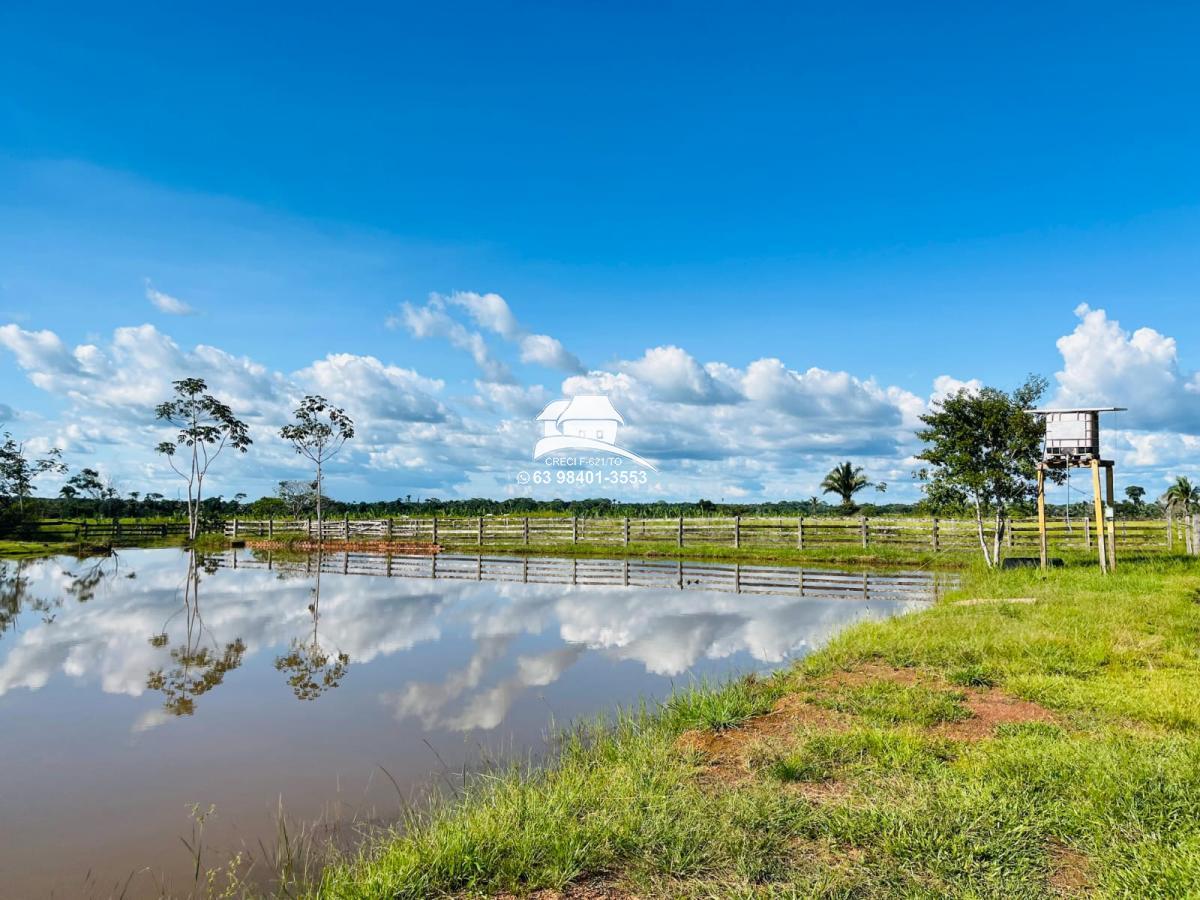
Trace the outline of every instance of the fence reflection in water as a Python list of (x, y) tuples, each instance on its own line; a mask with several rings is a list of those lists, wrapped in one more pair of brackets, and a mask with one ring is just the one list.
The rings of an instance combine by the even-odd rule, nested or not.
[(230, 552), (216, 556), (218, 566), (233, 568), (256, 568), (303, 574), (322, 572), (348, 575), (549, 584), (668, 588), (753, 594), (777, 594), (853, 600), (934, 600), (958, 584), (957, 575), (925, 571), (871, 571), (853, 572), (829, 569), (656, 560), (529, 557), (457, 554), (414, 555), (353, 552), (312, 553), (301, 557), (269, 551)]

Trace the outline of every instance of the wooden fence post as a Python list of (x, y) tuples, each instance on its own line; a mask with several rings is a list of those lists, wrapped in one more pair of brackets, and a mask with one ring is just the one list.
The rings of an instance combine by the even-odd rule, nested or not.
[(311, 540), (312, 534), (312, 518), (310, 515), (307, 519), (306, 530), (306, 535), (309, 540)]
[(1103, 497), (1102, 492), (1100, 470), (1100, 460), (1093, 458), (1090, 464), (1092, 479), (1094, 506), (1094, 510), (1096, 518), (1097, 540), (1099, 555), (1100, 570), (1102, 574), (1108, 574), (1108, 556), (1105, 544), (1104, 530), (1105, 526)]
[(530, 533), (529, 528), (529, 517), (527, 516), (523, 518), (523, 536), (524, 544), (528, 545)]
[(1084, 516), (1084, 527), (1085, 549), (1091, 550), (1091, 525), (1090, 516)]
[(239, 533), (239, 521), (237, 516), (233, 516), (232, 523), (233, 537), (236, 539)]
[(484, 519), (482, 515), (477, 518), (477, 544), (482, 546), (483, 540)]
[(348, 513), (344, 513), (343, 522), (343, 539), (349, 540), (350, 534), (349, 518)]
[(740, 547), (740, 516), (734, 516), (733, 545), (735, 549)]
[(625, 516), (623, 522), (623, 544), (627, 546), (629, 544), (630, 526), (630, 521), (628, 516)]
[(274, 517), (272, 512), (268, 519), (268, 538), (273, 540), (274, 534)]
[(804, 534), (804, 516), (799, 516), (797, 520), (797, 550), (804, 550), (805, 539)]
[(574, 544), (578, 543), (578, 516), (573, 516), (571, 521), (572, 527), (572, 543)]
[(432, 527), (432, 543), (436, 544), (438, 541), (438, 518), (433, 515), (431, 529)]
[(864, 516), (861, 519), (861, 540), (863, 549), (867, 549), (869, 546), (869, 530), (868, 517)]
[[(393, 537), (393, 519), (389, 517), (385, 521), (385, 535), (387, 540), (391, 541)], [(390, 556), (389, 558), (389, 565), (390, 563)]]
[(679, 516), (678, 521), (677, 546), (682, 547), (684, 543), (684, 520), (683, 516)]
[(939, 531), (939, 523), (938, 519), (935, 515), (932, 519), (931, 530), (931, 538), (932, 548), (935, 553), (939, 552), (940, 548)]

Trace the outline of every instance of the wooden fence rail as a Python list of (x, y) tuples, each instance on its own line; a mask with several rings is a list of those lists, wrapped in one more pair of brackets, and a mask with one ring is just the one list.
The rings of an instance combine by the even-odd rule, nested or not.
[[(378, 540), (429, 541), (449, 546), (480, 545), (510, 545), (671, 543), (680, 546), (717, 543), (736, 547), (852, 548), (898, 548), (936, 552), (975, 551), (980, 546), (976, 524), (971, 520), (926, 518), (755, 518), (745, 517), (668, 519), (488, 516), (442, 518), (326, 519), (319, 528), (315, 519), (230, 519), (223, 524), (226, 537), (302, 538), (329, 540)], [(1118, 551), (1181, 551), (1200, 555), (1200, 515), (1173, 520), (1117, 520), (1114, 527)], [(1093, 521), (1086, 518), (1068, 522), (1057, 520), (1047, 524), (1050, 550), (1087, 550), (1095, 547), (1099, 531)], [(1038, 542), (1037, 520), (1010, 519), (1004, 542), (1008, 550), (1036, 553)], [(994, 532), (988, 527), (984, 534), (990, 545)]]

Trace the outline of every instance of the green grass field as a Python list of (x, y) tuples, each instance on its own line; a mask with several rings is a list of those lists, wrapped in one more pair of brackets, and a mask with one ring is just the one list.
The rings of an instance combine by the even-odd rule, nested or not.
[(1200, 563), (1166, 561), (1122, 565), (1111, 578), (1083, 566), (1048, 572), (968, 573), (958, 598), (1032, 598), (1034, 603), (941, 604), (925, 613), (854, 627), (803, 663), (772, 678), (698, 687), (657, 709), (626, 712), (605, 726), (582, 726), (564, 736), (557, 763), (541, 770), (518, 766), (469, 779), (457, 799), (439, 803), (327, 869), (311, 896), (349, 898), (527, 895), (543, 889), (584, 897), (1183, 897), (1200, 895)]

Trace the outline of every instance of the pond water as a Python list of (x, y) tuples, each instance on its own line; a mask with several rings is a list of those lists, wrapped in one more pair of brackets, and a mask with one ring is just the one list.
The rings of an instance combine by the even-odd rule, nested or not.
[(204, 864), (217, 865), (239, 849), (274, 845), (279, 805), (293, 821), (380, 822), (396, 816), (399, 790), (412, 797), (450, 771), (490, 758), (542, 753), (551, 724), (600, 715), (641, 699), (660, 700), (693, 680), (775, 668), (809, 652), (852, 621), (893, 615), (926, 605), (938, 587), (932, 576), (610, 560), (525, 560), (483, 556), (391, 557), (351, 554), (280, 558), (243, 550), (198, 559), (178, 550), (127, 550), (112, 558), (0, 563), (0, 895), (7, 897), (148, 896), (191, 889), (194, 859), (180, 838), (193, 839), (192, 806), (216, 810), (203, 823)]

